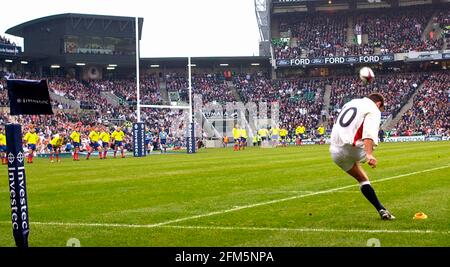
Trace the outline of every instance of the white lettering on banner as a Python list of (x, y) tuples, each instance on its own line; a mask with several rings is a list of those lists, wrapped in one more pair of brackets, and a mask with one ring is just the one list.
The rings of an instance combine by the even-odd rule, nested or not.
[(325, 58), (325, 64), (338, 64), (343, 63), (345, 62), (345, 58), (343, 57), (332, 57), (328, 58)]
[(360, 56), (359, 58), (359, 62), (362, 63), (366, 63), (379, 62), (380, 59), (379, 56)]
[(310, 59), (306, 58), (302, 58), (300, 59), (291, 59), (291, 63), (289, 64), (294, 65), (309, 65), (310, 63)]
[(312, 65), (326, 65), (343, 64), (366, 63), (377, 63), (382, 61), (387, 62), (394, 61), (394, 55), (385, 55), (381, 56), (375, 55), (366, 55), (362, 56), (341, 56), (331, 57), (309, 58), (299, 58), (283, 59), (277, 60), (277, 66), (291, 66)]
[(423, 136), (408, 136), (390, 137), (385, 139), (384, 141), (387, 142), (410, 142), (425, 141), (425, 136), (421, 135)]
[[(21, 218), (22, 220), (22, 229), (27, 229), (28, 225), (26, 221), (27, 217), (27, 209), (26, 196), (24, 176), (24, 166), (17, 168), (19, 184), (18, 185), (20, 189), (17, 195), (16, 190), (16, 186), (14, 182), (14, 173), (16, 169), (15, 167), (8, 167), (8, 174), (10, 185), (10, 201), (12, 213), (11, 216), (13, 229), (15, 230), (19, 229), (18, 219)], [(16, 199), (18, 194), (19, 197), (18, 203)], [(20, 211), (18, 206), (20, 204)], [(19, 217), (19, 212), (21, 213)]]
[(138, 137), (137, 139), (138, 135), (138, 132), (137, 125), (135, 125), (134, 130), (134, 137), (135, 135), (134, 142), (134, 156), (138, 156)]

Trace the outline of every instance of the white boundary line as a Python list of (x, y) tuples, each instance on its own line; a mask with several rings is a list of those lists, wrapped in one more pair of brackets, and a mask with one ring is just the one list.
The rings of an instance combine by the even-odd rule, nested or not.
[[(230, 226), (193, 226), (171, 225), (165, 225), (157, 227), (158, 228), (185, 229), (196, 230), (221, 230), (234, 231), (238, 230), (247, 231), (269, 231), (292, 232), (327, 232), (350, 233), (382, 233), (405, 234), (450, 234), (450, 231), (420, 230), (400, 230), (378, 229), (338, 229), (316, 228), (287, 228), (283, 227), (279, 228), (273, 227), (248, 227), (236, 226), (238, 227)], [(52, 226), (75, 227), (99, 227), (122, 228), (136, 228), (134, 229), (143, 228), (155, 228), (153, 224), (148, 225), (128, 224), (114, 224), (92, 223), (73, 223), (51, 222), (33, 222), (34, 225)], [(2, 224), (9, 224), (11, 223), (3, 220)]]
[[(100, 227), (112, 227), (135, 228), (152, 228), (166, 226), (166, 227), (181, 228), (185, 226), (167, 226), (165, 225), (191, 220), (221, 214), (228, 213), (245, 209), (251, 208), (298, 199), (311, 196), (329, 193), (357, 186), (358, 184), (349, 185), (302, 195), (298, 195), (290, 197), (247, 205), (235, 207), (230, 209), (222, 210), (176, 219), (154, 224), (141, 225), (125, 224), (92, 223), (74, 223), (52, 222), (32, 222), (32, 224), (41, 225), (77, 226)], [(409, 173), (394, 176), (372, 181), (372, 183), (378, 182), (382, 182), (391, 180), (422, 173), (448, 168), (450, 165), (443, 166)], [(234, 227), (226, 228), (223, 229), (264, 229), (273, 229), (271, 228), (244, 228)], [(341, 230), (344, 231), (372, 231), (370, 230)], [(327, 231), (327, 229), (314, 229), (318, 231)], [(336, 229), (328, 229), (331, 231), (341, 231)], [(393, 230), (378, 230), (381, 231), (395, 231)], [(280, 230), (284, 228), (272, 228)], [(449, 232), (440, 232), (444, 234)]]
[(354, 233), (394, 233), (417, 234), (450, 234), (450, 231), (419, 230), (400, 230), (378, 229), (374, 230), (364, 229), (338, 229), (316, 228), (291, 228), (259, 227), (245, 227), (237, 226), (239, 227), (216, 226), (187, 226), (168, 225), (160, 227), (162, 228), (188, 229), (203, 230), (238, 230), (261, 231), (276, 231), (299, 232), (331, 232)]

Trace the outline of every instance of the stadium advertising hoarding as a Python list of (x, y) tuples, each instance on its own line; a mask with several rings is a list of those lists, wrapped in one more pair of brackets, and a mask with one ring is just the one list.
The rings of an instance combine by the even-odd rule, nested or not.
[(0, 44), (0, 54), (13, 55), (20, 54), (22, 52), (21, 47), (16, 46), (14, 45), (4, 44)]
[(313, 58), (300, 58), (284, 59), (280, 59), (276, 60), (276, 65), (279, 67), (302, 66), (317, 65), (329, 65), (348, 64), (369, 63), (390, 62), (394, 62), (394, 54), (387, 54), (385, 55), (377, 55), (355, 56), (329, 57)]
[(414, 61), (425, 61), (436, 60), (440, 60), (444, 58), (444, 54), (443, 53), (439, 53), (439, 51), (427, 51), (419, 52), (415, 51), (411, 51), (407, 53), (404, 60), (407, 62)]
[(209, 111), (203, 112), (203, 113), (207, 119), (237, 119), (238, 117), (238, 113), (236, 112), (229, 113), (229, 112), (225, 110), (223, 111)]
[(277, 4), (283, 4), (298, 3), (306, 2), (309, 0), (272, 0), (272, 3)]
[(406, 142), (435, 141), (449, 141), (450, 139), (448, 136), (435, 135), (423, 136), (425, 135), (421, 135), (419, 136), (405, 136), (389, 137), (384, 139), (384, 142)]

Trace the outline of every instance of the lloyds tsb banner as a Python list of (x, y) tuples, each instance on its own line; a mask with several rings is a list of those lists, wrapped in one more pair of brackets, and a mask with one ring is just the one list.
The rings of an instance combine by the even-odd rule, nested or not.
[(277, 67), (303, 66), (318, 65), (327, 65), (350, 64), (369, 63), (392, 62), (394, 61), (394, 54), (387, 54), (383, 55), (375, 55), (353, 56), (330, 57), (310, 58), (300, 58), (284, 59), (280, 59), (276, 60)]

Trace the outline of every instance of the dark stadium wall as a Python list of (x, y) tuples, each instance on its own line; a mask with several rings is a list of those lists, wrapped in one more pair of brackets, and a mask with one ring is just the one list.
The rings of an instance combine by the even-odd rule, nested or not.
[(62, 47), (61, 38), (64, 34), (65, 31), (64, 22), (62, 19), (51, 21), (45, 21), (24, 29), (24, 34), (27, 38), (24, 38), (24, 46), (26, 55), (35, 56), (40, 56), (59, 55)]

